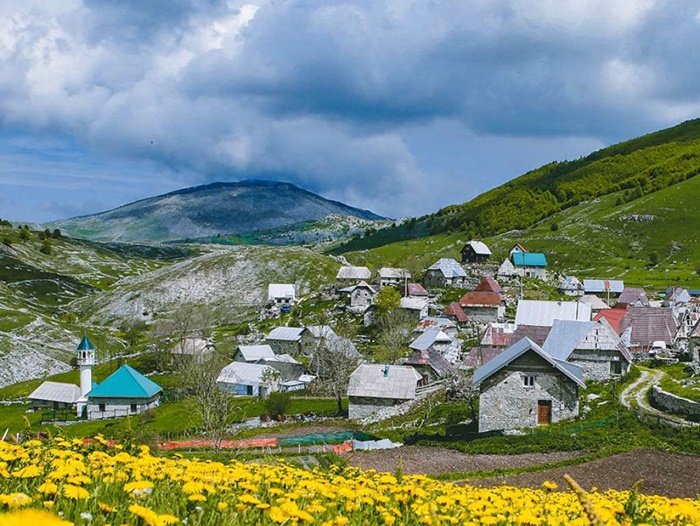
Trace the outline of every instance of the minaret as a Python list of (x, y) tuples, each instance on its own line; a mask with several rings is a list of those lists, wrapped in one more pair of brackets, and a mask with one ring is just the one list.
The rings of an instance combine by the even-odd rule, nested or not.
[(87, 336), (84, 336), (77, 348), (77, 362), (80, 372), (80, 399), (78, 402), (78, 415), (80, 416), (82, 408), (86, 403), (87, 399), (86, 395), (92, 390), (92, 369), (95, 364), (95, 349)]

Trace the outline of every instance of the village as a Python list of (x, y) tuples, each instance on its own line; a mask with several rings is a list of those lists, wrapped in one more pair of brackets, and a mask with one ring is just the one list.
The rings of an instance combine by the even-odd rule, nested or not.
[[(217, 390), (227, 396), (264, 399), (275, 393), (327, 395), (338, 400), (338, 414), (362, 425), (398, 417), (435, 392), (453, 391), (479, 409), (474, 426), (479, 433), (512, 433), (582, 417), (579, 391), (591, 383), (622, 382), (635, 362), (662, 364), (687, 363), (690, 368), (697, 368), (700, 333), (700, 292), (670, 286), (663, 297), (649, 299), (644, 289), (627, 287), (619, 280), (550, 275), (545, 252), (530, 252), (517, 243), (502, 263), (491, 261), (491, 251), (483, 242), (473, 240), (463, 245), (461, 261), (443, 257), (427, 268), (419, 281), (405, 268), (382, 268), (374, 273), (366, 266), (342, 265), (334, 286), (314, 297), (332, 298), (336, 310), (357, 324), (349, 333), (332, 315), (292, 317), (307, 299), (298, 298), (294, 284), (269, 283), (267, 302), (259, 317), (263, 324), (278, 323), (272, 330), (245, 335), (213, 373)], [(164, 392), (156, 376), (148, 377), (125, 363), (99, 384), (94, 382), (92, 370), (98, 363), (98, 351), (86, 335), (76, 347), (76, 366), (80, 372), (80, 384), (44, 381), (27, 398), (33, 411), (48, 412), (51, 421), (102, 420), (137, 415), (157, 407)], [(194, 328), (172, 340), (169, 359), (201, 368), (216, 355), (217, 342)], [(700, 414), (700, 405), (653, 386), (650, 400), (658, 412), (691, 416)], [(525, 299), (528, 289), (550, 284), (558, 299)], [(366, 353), (381, 347), (385, 352)], [(457, 298), (451, 291), (463, 291)]]

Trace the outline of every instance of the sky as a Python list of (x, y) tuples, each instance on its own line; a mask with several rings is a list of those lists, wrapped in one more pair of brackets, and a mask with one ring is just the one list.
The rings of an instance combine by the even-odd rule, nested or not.
[(698, 117), (700, 105), (700, 4), (694, 0), (430, 0), (343, 1), (321, 0), (1, 0), (0, 5), (0, 218), (37, 223), (103, 211), (143, 198), (209, 182), (260, 179), (288, 181), (332, 199), (392, 217), (423, 215), (468, 199), (546, 163), (574, 159), (605, 146)]

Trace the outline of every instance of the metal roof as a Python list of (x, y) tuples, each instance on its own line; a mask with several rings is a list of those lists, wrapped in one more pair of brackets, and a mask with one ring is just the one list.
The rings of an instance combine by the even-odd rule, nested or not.
[(417, 323), (415, 331), (422, 332), (429, 329), (433, 327), (437, 327), (443, 330), (451, 329), (456, 330), (457, 326), (454, 321), (446, 317), (442, 317), (428, 316)]
[(480, 367), (505, 351), (503, 348), (495, 347), (474, 347), (466, 355), (462, 363), (463, 366), (469, 369), (475, 369)]
[(559, 290), (564, 290), (569, 291), (574, 290), (574, 291), (582, 289), (582, 285), (580, 281), (577, 277), (573, 276), (568, 276), (561, 282), (559, 286)]
[(545, 254), (540, 252), (513, 252), (511, 256), (513, 264), (517, 267), (546, 267), (547, 263)]
[(410, 400), (415, 398), (417, 384), (423, 377), (412, 367), (406, 366), (375, 364), (362, 364), (351, 374), (347, 394), (352, 397), (380, 398), (389, 399)]
[(492, 254), (490, 250), (486, 244), (480, 241), (474, 240), (470, 240), (466, 245), (472, 248), (476, 254), (483, 255), (490, 255)]
[(87, 336), (84, 336), (81, 340), (77, 348), (78, 351), (85, 350), (93, 350), (94, 348), (93, 344), (91, 342)]
[(442, 258), (428, 268), (428, 270), (439, 270), (445, 278), (466, 277), (467, 275), (465, 271), (462, 267), (459, 262), (451, 258)]
[(650, 346), (654, 341), (663, 341), (668, 345), (672, 344), (678, 326), (678, 322), (671, 308), (632, 307), (626, 311), (626, 315), (620, 321), (619, 332), (624, 333), (627, 329), (631, 329), (630, 343), (630, 347), (635, 347), (639, 346), (644, 347)]
[(80, 389), (77, 385), (66, 383), (55, 382), (49, 381), (45, 381), (27, 397), (27, 399), (54, 402), (59, 402), (69, 404), (75, 403), (80, 397)]
[(433, 349), (428, 349), (424, 350), (415, 350), (406, 362), (406, 365), (417, 366), (426, 365), (430, 367), (441, 377), (453, 371), (454, 369), (453, 365), (439, 352)]
[(404, 297), (400, 299), (400, 307), (404, 309), (415, 310), (421, 310), (427, 306), (430, 302), (427, 298), (415, 297)]
[(429, 294), (427, 290), (420, 284), (416, 283), (408, 283), (407, 288), (408, 296), (423, 296), (427, 297)]
[(517, 275), (517, 271), (510, 259), (505, 259), (498, 269), (497, 274), (499, 276), (503, 276), (508, 277)]
[(515, 323), (519, 325), (551, 326), (555, 319), (585, 321), (591, 321), (591, 308), (589, 304), (576, 301), (567, 302), (559, 301), (521, 300), (517, 304), (516, 318)]
[(246, 362), (255, 362), (263, 358), (268, 358), (275, 357), (275, 354), (272, 348), (266, 344), (260, 345), (241, 345), (237, 348)]
[(239, 362), (233, 362), (223, 368), (217, 379), (217, 383), (238, 384), (244, 384), (248, 385), (260, 382), (263, 375), (267, 370), (271, 372), (267, 374), (274, 374), (275, 369), (267, 365), (262, 365)]
[(475, 290), (464, 294), (459, 300), (459, 304), (464, 307), (498, 307), (501, 305), (502, 299), (500, 294), (494, 292), (480, 291)]
[(362, 266), (344, 266), (339, 269), (337, 274), (336, 279), (349, 279), (368, 280), (372, 278), (372, 274), (368, 267)]
[(266, 340), (293, 341), (300, 341), (302, 333), (304, 332), (305, 328), (291, 327), (278, 327), (274, 329), (267, 335)]
[(601, 298), (595, 295), (591, 294), (587, 294), (580, 297), (579, 301), (586, 303), (590, 305), (592, 310), (602, 310), (610, 308)]
[(206, 339), (200, 338), (185, 338), (184, 342), (177, 342), (172, 351), (172, 354), (185, 355), (200, 355), (209, 353), (214, 351), (214, 347), (212, 342)]
[(444, 309), (443, 314), (447, 316), (454, 316), (458, 322), (465, 323), (468, 321), (468, 317), (458, 302), (452, 302)]
[(519, 357), (532, 350), (546, 361), (554, 368), (558, 370), (581, 387), (585, 387), (583, 380), (583, 376), (582, 369), (575, 365), (556, 359), (527, 337), (519, 341), (489, 361), (474, 372), (473, 379), (474, 385), (478, 385)]
[(358, 283), (345, 288), (339, 289), (339, 292), (351, 293), (359, 288), (364, 288), (369, 290), (375, 294), (378, 290), (373, 286), (367, 283), (367, 282), (363, 280)]
[(124, 365), (116, 371), (96, 387), (91, 390), (87, 395), (88, 399), (97, 398), (150, 398), (163, 390), (163, 388), (128, 365)]
[(418, 350), (426, 350), (436, 343), (450, 343), (454, 340), (437, 327), (431, 327), (425, 331), (409, 344), (410, 348)]
[(502, 288), (498, 281), (491, 277), (484, 277), (474, 290), (484, 292), (492, 292), (500, 294), (502, 292)]
[(543, 345), (541, 347), (553, 357), (562, 360), (566, 360), (591, 330), (596, 326), (596, 322), (589, 321), (559, 320), (553, 322), (552, 328)]
[(598, 321), (601, 319), (605, 319), (615, 331), (619, 334), (621, 334), (620, 325), (622, 319), (626, 316), (628, 311), (624, 309), (611, 309), (607, 308), (609, 309), (604, 309), (598, 312), (593, 319), (593, 321)]
[(295, 290), (295, 284), (268, 284), (268, 300), (271, 300), (279, 298), (288, 299), (295, 299), (296, 295)]
[(584, 279), (583, 283), (585, 293), (602, 293), (607, 292), (619, 294), (624, 290), (624, 282), (620, 280), (587, 279)]
[(380, 269), (378, 274), (380, 278), (384, 278), (391, 279), (389, 278), (400, 279), (411, 279), (411, 274), (408, 270), (401, 268), (394, 268), (384, 267)]
[(295, 358), (288, 354), (281, 354), (279, 355), (265, 356), (260, 359), (265, 364), (275, 362), (273, 363), (278, 363), (297, 364), (301, 365), (301, 363), (295, 359)]
[(639, 307), (644, 306), (648, 307), (650, 304), (645, 292), (643, 288), (634, 288), (628, 287), (623, 290), (618, 299), (618, 303), (623, 304), (634, 305)]

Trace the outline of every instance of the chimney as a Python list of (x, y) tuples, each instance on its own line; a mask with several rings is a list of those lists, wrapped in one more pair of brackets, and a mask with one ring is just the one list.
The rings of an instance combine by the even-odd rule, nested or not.
[(389, 365), (385, 365), (384, 367), (383, 374), (384, 377), (388, 377), (389, 373)]

